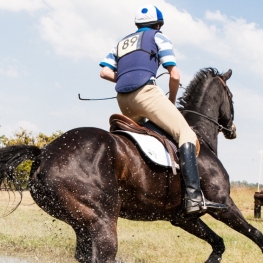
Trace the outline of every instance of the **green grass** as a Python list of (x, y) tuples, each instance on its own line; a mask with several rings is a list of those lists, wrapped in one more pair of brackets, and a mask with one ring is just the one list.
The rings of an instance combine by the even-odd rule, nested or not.
[[(34, 204), (27, 192), (26, 194), (23, 203), (15, 212), (8, 216), (0, 219), (0, 238), (1, 250), (0, 255), (18, 257), (21, 259), (26, 259), (30, 262), (55, 263), (76, 263), (74, 258), (75, 242), (75, 235), (71, 227), (62, 222), (51, 217)], [(153, 222), (138, 222), (119, 219), (118, 224), (119, 249), (117, 258), (127, 263), (184, 263), (189, 262), (193, 263), (204, 262), (208, 257), (211, 252), (211, 248), (209, 244), (189, 234), (183, 230), (177, 227), (173, 227), (170, 223), (161, 221)], [(245, 263), (263, 262), (263, 256), (259, 248), (251, 241), (208, 215), (201, 218), (219, 235), (223, 238), (226, 246), (226, 252), (224, 253), (222, 263)], [(250, 224), (263, 231), (263, 220), (256, 220), (253, 218), (254, 212), (254, 201), (253, 196), (256, 189), (240, 188), (238, 189), (234, 188), (231, 192), (232, 197), (243, 214)], [(7, 203), (2, 201), (0, 204), (0, 213)]]

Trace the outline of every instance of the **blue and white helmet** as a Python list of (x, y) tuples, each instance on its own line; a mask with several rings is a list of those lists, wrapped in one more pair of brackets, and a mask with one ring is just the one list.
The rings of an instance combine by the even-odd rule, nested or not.
[(135, 17), (135, 24), (137, 25), (141, 25), (145, 26), (150, 25), (159, 24), (162, 26), (164, 22), (162, 13), (161, 12), (156, 6), (152, 5), (143, 5), (145, 6), (141, 6), (137, 11)]

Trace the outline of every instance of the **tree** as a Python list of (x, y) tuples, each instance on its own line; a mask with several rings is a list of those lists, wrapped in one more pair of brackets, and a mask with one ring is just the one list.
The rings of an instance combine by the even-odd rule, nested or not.
[[(19, 131), (14, 132), (14, 136), (9, 138), (5, 136), (0, 136), (0, 146), (5, 147), (3, 146), (22, 145), (33, 145), (42, 148), (63, 134), (63, 132), (61, 131), (57, 131), (48, 136), (42, 133), (39, 133), (39, 134), (35, 136), (30, 132), (26, 131), (26, 130), (21, 128), (21, 130)], [(23, 189), (27, 189), (27, 187), (32, 163), (31, 159), (20, 164), (15, 171), (16, 178), (20, 181), (23, 188)]]
[(63, 134), (63, 132), (62, 131), (58, 131), (48, 136), (42, 133), (37, 134), (39, 135), (33, 136), (32, 132), (29, 132), (24, 129), (21, 128), (21, 130), (14, 133), (14, 137), (7, 138), (6, 136), (0, 136), (0, 142), (2, 146), (22, 145), (33, 145), (42, 148)]

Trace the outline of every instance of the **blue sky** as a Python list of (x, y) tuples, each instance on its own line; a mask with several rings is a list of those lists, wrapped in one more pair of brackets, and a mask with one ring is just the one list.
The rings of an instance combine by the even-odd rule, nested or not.
[[(197, 71), (205, 67), (214, 67), (223, 73), (230, 68), (234, 71), (228, 85), (234, 96), (235, 116), (238, 138), (232, 141), (226, 140), (220, 133), (219, 140), (219, 157), (229, 173), (230, 180), (238, 181), (258, 182), (260, 163), (260, 150), (263, 150), (263, 91), (262, 87), (263, 51), (263, 34), (262, 1), (232, 1), (156, 0), (151, 1), (137, 0), (130, 1), (114, 0), (88, 0), (0, 0), (0, 83), (1, 87), (0, 104), (0, 135), (12, 136), (21, 127), (35, 133), (42, 132), (48, 135), (58, 130), (66, 131), (76, 127), (89, 126), (102, 128), (108, 130), (108, 119), (111, 114), (119, 112), (116, 100), (85, 102), (78, 100), (78, 92), (84, 97), (95, 98), (115, 96), (114, 85), (99, 78), (99, 62), (122, 37), (135, 31), (134, 15), (139, 5), (153, 3), (162, 10), (165, 21), (162, 31), (172, 40), (183, 85), (187, 86)], [(168, 79), (166, 75), (157, 81), (164, 91), (168, 92)], [(159, 73), (165, 71), (161, 68)]]

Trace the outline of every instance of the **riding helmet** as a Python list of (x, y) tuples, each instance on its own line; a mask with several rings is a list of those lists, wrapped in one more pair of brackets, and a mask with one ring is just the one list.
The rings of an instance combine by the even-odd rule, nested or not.
[(147, 26), (152, 25), (159, 24), (162, 26), (164, 23), (164, 21), (162, 13), (156, 6), (152, 5), (148, 4), (150, 5), (145, 5), (140, 7), (137, 11), (135, 17), (135, 24), (138, 26)]

